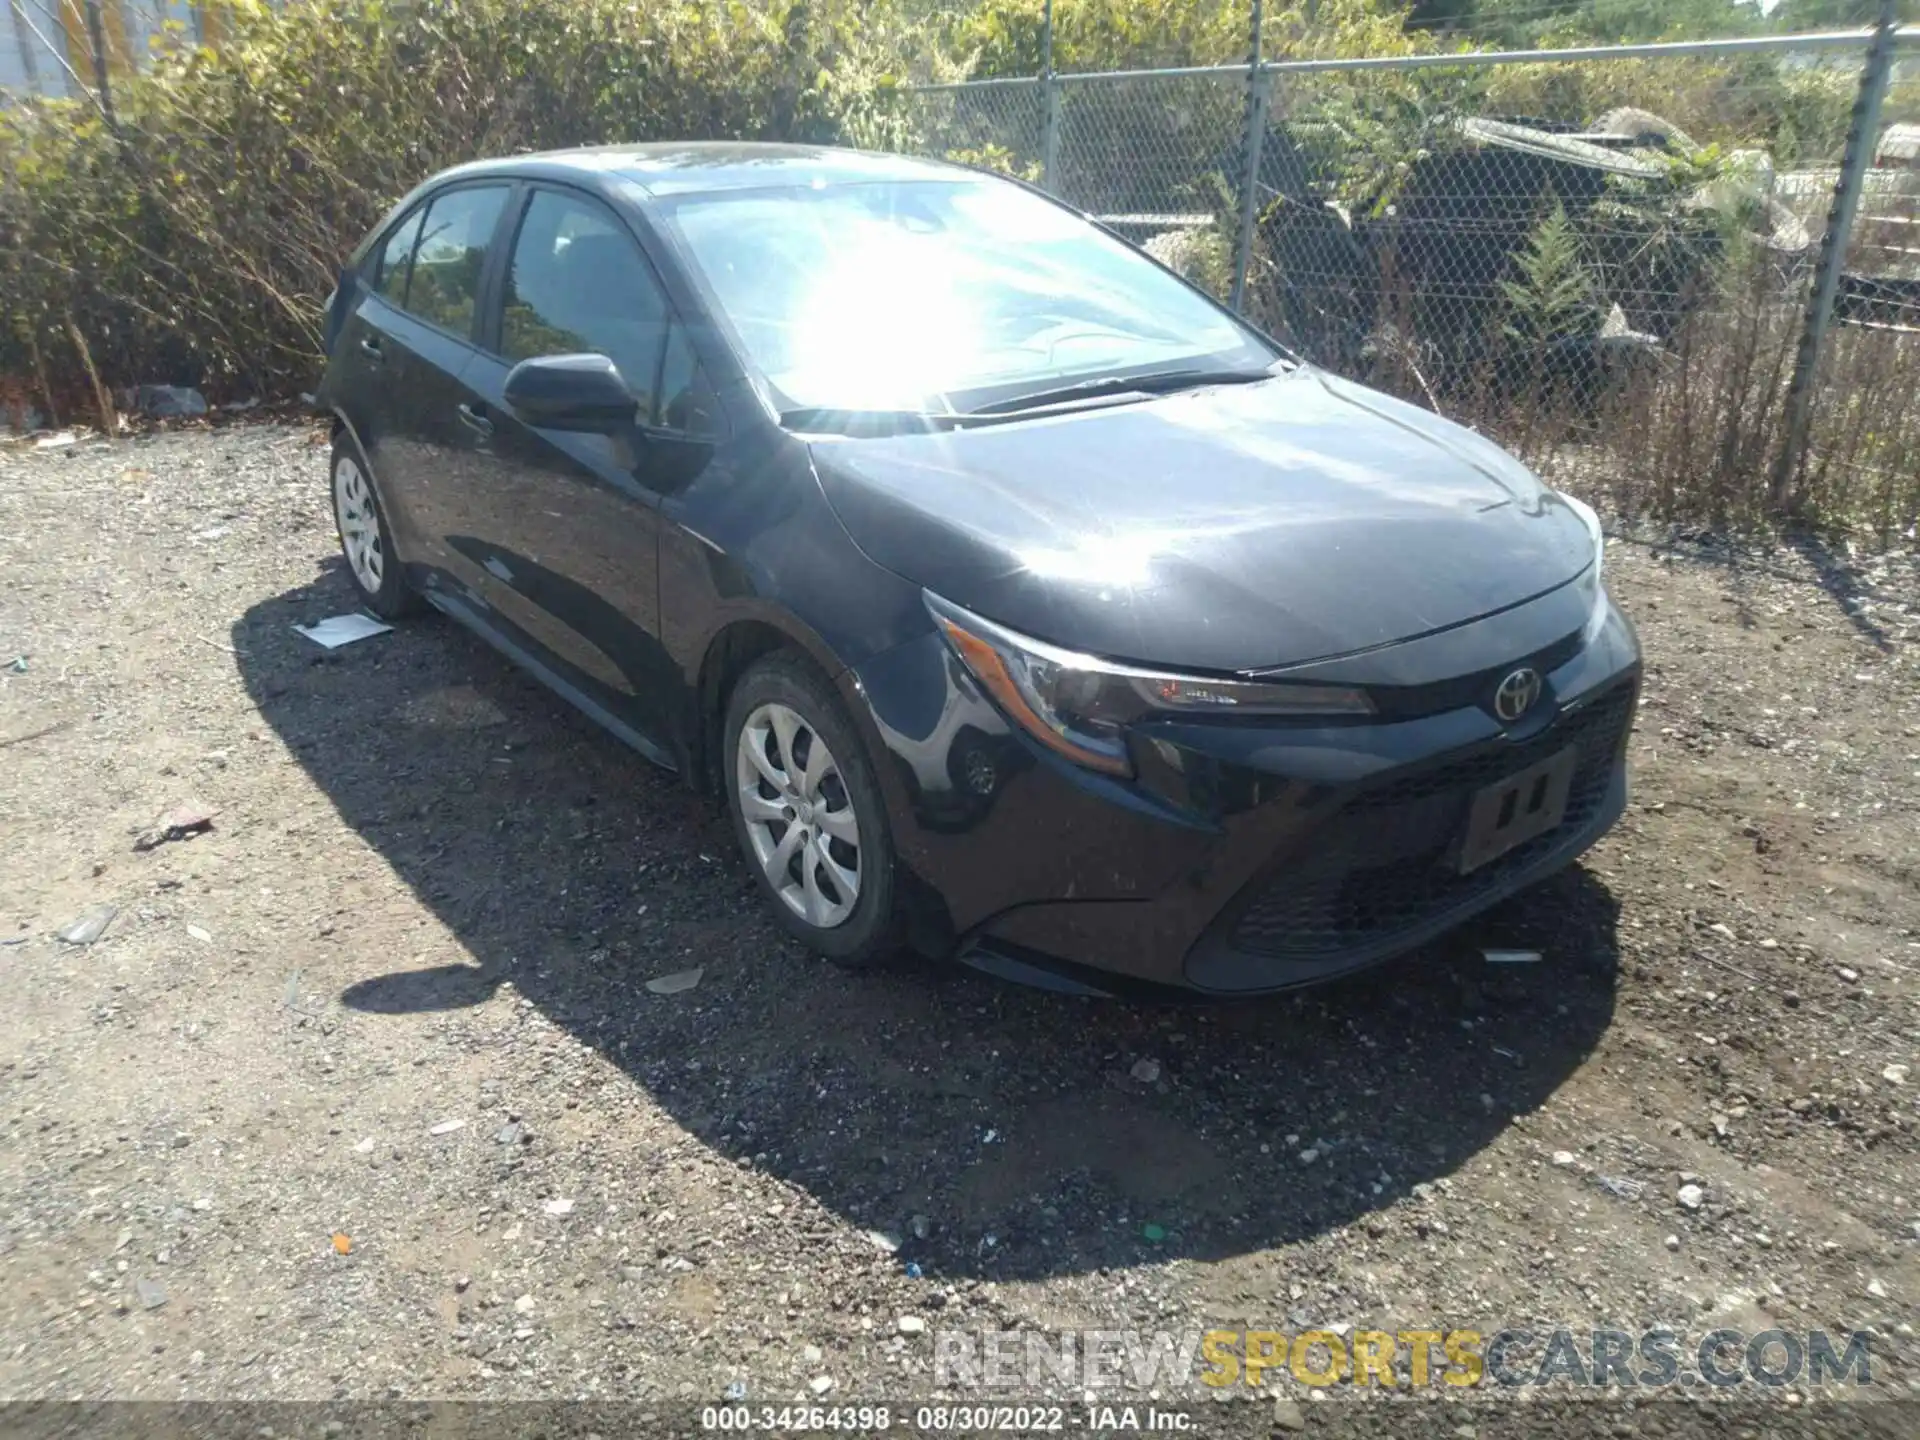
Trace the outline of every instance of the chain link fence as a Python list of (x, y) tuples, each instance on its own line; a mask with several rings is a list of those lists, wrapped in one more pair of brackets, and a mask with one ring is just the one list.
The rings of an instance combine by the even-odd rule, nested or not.
[[(1421, 56), (1054, 77), (934, 87), (909, 97), (919, 151), (1005, 171), (1039, 184), (1201, 284), (1309, 360), (1488, 430), (1554, 478), (1612, 490), (1621, 505), (1658, 512), (1731, 514), (1797, 505), (1893, 536), (1912, 532), (1920, 503), (1920, 217), (1919, 83), (1900, 72), (1920, 30), (1892, 36), (1875, 116), (1862, 117), (1871, 40), (1867, 33), (1466, 57)], [(1835, 294), (1803, 356), (1837, 188), (1850, 168), (1863, 174), (1858, 218), (1837, 235)], [(1790, 397), (1797, 383), (1809, 392), (1798, 434)]]
[(917, 148), (952, 161), (992, 169), (1036, 183), (1044, 183), (1049, 117), (1048, 85), (1040, 79), (1023, 77), (917, 88), (907, 95)]

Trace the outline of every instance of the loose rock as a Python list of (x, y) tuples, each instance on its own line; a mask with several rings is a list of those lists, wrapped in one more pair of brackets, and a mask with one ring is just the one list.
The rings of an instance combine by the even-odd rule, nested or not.
[(133, 847), (136, 851), (149, 851), (164, 843), (186, 839), (211, 830), (217, 810), (198, 801), (190, 801), (175, 806), (164, 812), (144, 831), (138, 834)]
[(75, 946), (85, 946), (96, 942), (105, 932), (117, 914), (119, 908), (112, 904), (101, 904), (92, 907), (56, 934), (57, 938), (64, 943)]

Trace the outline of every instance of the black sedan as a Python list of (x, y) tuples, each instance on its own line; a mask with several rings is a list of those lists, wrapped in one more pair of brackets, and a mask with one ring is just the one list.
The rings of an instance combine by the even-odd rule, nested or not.
[(1636, 636), (1602, 590), (1599, 522), (1474, 432), (1304, 365), (1127, 243), (1017, 182), (919, 160), (799, 147), (675, 145), (584, 150), (468, 164), (424, 183), (356, 251), (328, 308), (322, 405), (333, 417), (332, 493), (348, 569), (370, 609), (392, 618), (425, 601), (471, 628), (633, 747), (723, 797), (745, 859), (786, 930), (832, 960), (868, 965), (909, 946), (1038, 983), (1090, 992), (1140, 984), (1248, 994), (1324, 979), (1404, 951), (1573, 860), (1620, 816), (1640, 668)]

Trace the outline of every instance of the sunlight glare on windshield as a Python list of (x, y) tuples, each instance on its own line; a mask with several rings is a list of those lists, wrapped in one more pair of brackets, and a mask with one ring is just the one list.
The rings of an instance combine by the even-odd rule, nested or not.
[(824, 267), (807, 278), (790, 340), (789, 366), (783, 378), (798, 393), (841, 393), (870, 409), (917, 409), (942, 391), (955, 373), (970, 373), (980, 367), (982, 336), (977, 310), (963, 303), (961, 287), (939, 280), (942, 258), (935, 246), (921, 243), (903, 226), (883, 220), (862, 220), (845, 229), (826, 250)]

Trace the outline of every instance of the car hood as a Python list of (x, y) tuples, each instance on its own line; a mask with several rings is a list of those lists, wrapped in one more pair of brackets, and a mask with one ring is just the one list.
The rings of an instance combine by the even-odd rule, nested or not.
[(1287, 666), (1417, 637), (1509, 608), (1573, 580), (1593, 561), (1592, 541), (1581, 518), (1515, 460), (1472, 431), (1380, 394), (1303, 367), (1259, 383), (1210, 387), (1145, 401), (943, 433), (815, 441), (811, 450), (823, 490), (856, 544), (874, 561), (980, 615), (1061, 646), (1135, 663), (1238, 672)]

